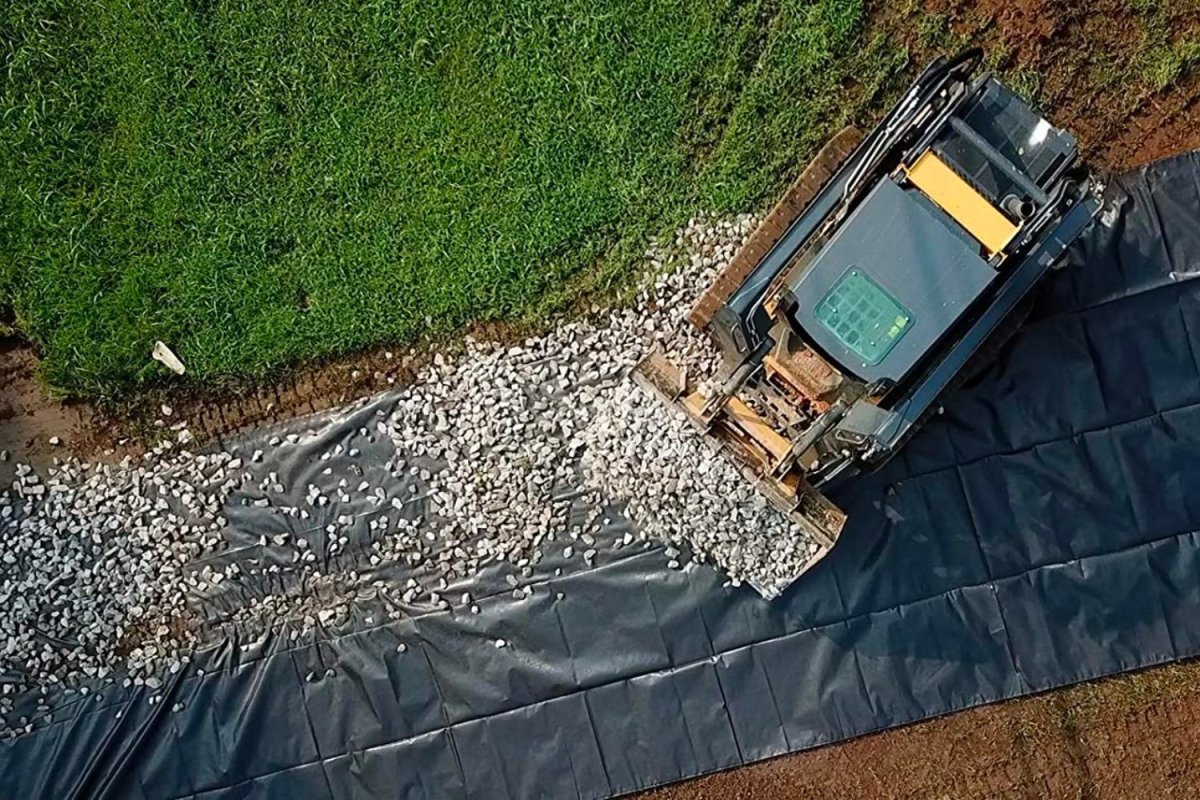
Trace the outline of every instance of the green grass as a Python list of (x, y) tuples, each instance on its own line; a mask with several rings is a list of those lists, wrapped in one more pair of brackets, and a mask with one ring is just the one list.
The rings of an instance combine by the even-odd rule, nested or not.
[(864, 43), (862, 0), (640, 0), (437, 2), (246, 0), (11, 1), (0, 14), (0, 305), (39, 349), (47, 383), (69, 394), (109, 398), (161, 379), (164, 369), (147, 357), (155, 339), (169, 343), (201, 384), (237, 382), (304, 360), (447, 331), (472, 321), (535, 317), (568, 303), (573, 291), (620, 282), (649, 236), (701, 209), (725, 212), (757, 207), (904, 62), (882, 42)]

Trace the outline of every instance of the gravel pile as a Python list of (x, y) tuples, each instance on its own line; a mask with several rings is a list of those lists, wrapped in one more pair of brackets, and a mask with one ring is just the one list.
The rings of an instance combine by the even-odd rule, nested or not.
[(687, 546), (696, 558), (713, 560), (736, 582), (747, 581), (765, 595), (772, 598), (793, 582), (808, 559), (818, 551), (818, 544), (802, 535), (789, 520), (771, 506), (727, 459), (714, 455), (694, 428), (675, 410), (665, 413), (661, 402), (627, 380), (618, 385), (599, 407), (584, 437), (586, 445), (582, 461), (586, 479), (609, 495), (627, 500), (627, 514), (639, 524), (641, 534)]
[[(685, 318), (694, 301), (753, 228), (753, 218), (710, 224), (694, 220), (675, 240), (676, 258), (655, 247), (645, 254), (661, 271), (630, 308), (558, 326), (550, 333), (507, 348), (473, 344), (462, 359), (435, 362), (402, 396), (386, 429), (405, 458), (437, 463), (426, 475), (440, 529), (451, 547), (473, 547), (473, 557), (536, 563), (546, 542), (567, 526), (568, 504), (555, 501), (581, 485), (600, 491), (600, 499), (621, 504), (639, 530), (624, 537), (621, 544), (657, 539), (672, 543), (672, 565), (682, 545), (698, 558), (714, 560), (735, 582), (748, 581), (765, 594), (774, 595), (792, 581), (817, 548), (754, 490), (738, 470), (711, 449), (682, 416), (646, 394), (627, 377), (630, 368), (655, 344), (696, 377), (713, 374), (717, 354)], [(608, 520), (597, 520), (591, 525), (567, 527), (572, 537), (594, 537)]]
[[(724, 221), (693, 220), (673, 241), (652, 246), (645, 255), (654, 278), (630, 307), (562, 323), (547, 334), (515, 345), (469, 342), (464, 353), (450, 359), (437, 355), (422, 374), (348, 440), (315, 449), (318, 433), (274, 435), (227, 452), (193, 453), (184, 423), (170, 427), (171, 438), (141, 460), (99, 467), (68, 460), (43, 477), (21, 464), (11, 490), (0, 495), (0, 733), (18, 734), (52, 718), (51, 700), (39, 701), (31, 716), (25, 696), (83, 693), (98, 681), (157, 690), (168, 675), (186, 667), (189, 653), (233, 624), (244, 630), (289, 627), (291, 638), (344, 622), (369, 599), (367, 623), (430, 609), (475, 605), (475, 592), (496, 591), (471, 582), (499, 569), (502, 591), (528, 598), (531, 578), (599, 563), (614, 551), (665, 539), (668, 567), (683, 568), (690, 555), (720, 564), (734, 583), (748, 581), (769, 595), (787, 584), (817, 546), (803, 538), (678, 416), (631, 384), (627, 371), (655, 343), (700, 375), (715, 368), (714, 353), (684, 319), (694, 299), (754, 227), (752, 217)], [(277, 470), (289, 448), (304, 448), (314, 463), (282, 477)], [(244, 516), (272, 520), (268, 533), (248, 534)]]
[[(221, 545), (224, 498), (241, 480), (228, 469), (234, 459), (230, 454), (184, 455), (158, 461), (168, 449), (165, 445), (149, 456), (158, 463), (150, 469), (126, 460), (114, 466), (84, 466), (70, 461), (43, 479), (25, 465), (18, 465), (11, 491), (0, 495), (0, 733), (32, 723), (7, 719), (16, 697), (36, 687), (44, 694), (55, 685), (114, 679), (111, 673), (118, 669), (125, 684), (159, 683), (158, 672), (178, 672), (199, 640), (195, 632), (175, 623), (185, 615), (186, 594), (201, 587), (201, 579), (185, 567), (195, 558)], [(39, 704), (37, 710), (50, 719), (49, 708)]]

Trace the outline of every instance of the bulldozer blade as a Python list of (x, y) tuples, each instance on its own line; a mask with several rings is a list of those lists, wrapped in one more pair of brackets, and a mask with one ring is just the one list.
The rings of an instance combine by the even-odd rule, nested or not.
[(816, 541), (821, 549), (826, 551), (834, 545), (839, 537), (846, 520), (846, 514), (817, 490), (806, 486), (795, 496), (795, 507), (787, 514), (808, 537)]
[(669, 404), (682, 407), (679, 401), (687, 390), (687, 378), (686, 371), (672, 363), (662, 349), (656, 346), (633, 369), (631, 376), (636, 384), (647, 390)]
[(785, 514), (801, 531), (805, 536), (818, 544), (819, 553), (827, 552), (837, 541), (846, 521), (846, 514), (818, 491), (807, 484), (803, 476), (794, 470), (779, 478), (764, 471), (761, 464), (748, 453), (739, 439), (727, 437), (721, 424), (713, 426), (708, 436), (724, 450), (741, 469), (746, 478), (777, 508)]
[[(771, 473), (771, 462), (755, 429), (724, 406), (708, 421), (699, 417), (702, 396), (690, 391), (686, 371), (672, 363), (661, 348), (656, 347), (635, 366), (631, 373), (634, 382), (667, 404), (681, 411), (703, 435), (706, 442), (717, 454), (730, 460), (765, 498), (789, 518), (803, 536), (816, 544), (816, 548), (791, 579), (797, 578), (822, 559), (835, 546), (847, 516), (830, 501), (806, 483), (802, 474), (794, 469), (781, 477)], [(778, 593), (768, 587), (755, 585), (755, 589), (768, 598)]]
[[(789, 494), (788, 487), (781, 487), (774, 478), (764, 478), (749, 467), (743, 467), (744, 475), (755, 483), (757, 489), (782, 511), (804, 536), (815, 543), (816, 547), (794, 572), (786, 577), (786, 585), (793, 583), (818, 563), (832, 550), (840, 535), (846, 521), (846, 514), (818, 491), (805, 485), (800, 488), (798, 494)], [(782, 588), (762, 585), (752, 581), (751, 585), (757, 592), (768, 600), (773, 599), (781, 593)]]

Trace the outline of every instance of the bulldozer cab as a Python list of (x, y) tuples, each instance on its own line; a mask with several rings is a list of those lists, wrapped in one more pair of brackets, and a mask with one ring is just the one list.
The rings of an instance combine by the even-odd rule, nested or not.
[(1097, 185), (1077, 162), (1077, 143), (989, 74), (975, 75), (983, 56), (975, 49), (931, 64), (869, 136), (848, 128), (829, 142), (698, 301), (689, 318), (721, 351), (721, 370), (701, 381), (683, 373), (661, 353), (652, 353), (635, 369), (634, 378), (683, 411), (715, 447), (726, 452), (763, 493), (821, 546), (807, 566), (819, 560), (837, 540), (846, 517), (818, 489), (834, 477), (876, 467), (903, 444), (987, 341), (1092, 220), (1099, 208)]
[(1042, 225), (1038, 217), (1056, 208), (1052, 190), (1076, 155), (1076, 142), (1070, 135), (1054, 127), (989, 75), (974, 85), (972, 97), (916, 142), (890, 173), (882, 177), (811, 255), (801, 253), (773, 302), (797, 334), (838, 369), (866, 384), (899, 385), (920, 367), (998, 280), (1025, 240), (1021, 232)]

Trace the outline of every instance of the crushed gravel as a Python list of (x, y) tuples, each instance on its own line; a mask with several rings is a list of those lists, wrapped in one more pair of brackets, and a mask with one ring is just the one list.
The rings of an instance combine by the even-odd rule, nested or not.
[[(267, 434), (227, 452), (195, 452), (186, 425), (164, 406), (170, 437), (142, 459), (90, 466), (67, 458), (43, 476), (20, 463), (11, 489), (0, 495), (0, 734), (17, 735), (52, 717), (52, 694), (81, 692), (98, 681), (158, 691), (164, 678), (186, 667), (190, 653), (231, 625), (252, 631), (287, 626), (291, 638), (344, 623), (367, 601), (366, 625), (457, 605), (478, 614), (477, 596), (509, 594), (518, 602), (532, 596), (537, 576), (599, 564), (619, 550), (665, 541), (664, 564), (678, 570), (698, 559), (716, 562), (735, 584), (746, 581), (769, 595), (788, 585), (815, 548), (679, 415), (641, 392), (626, 373), (655, 342), (700, 375), (713, 370), (715, 353), (684, 319), (693, 301), (754, 227), (753, 217), (729, 220), (692, 220), (672, 241), (654, 245), (645, 253), (652, 280), (629, 306), (562, 322), (544, 335), (509, 345), (469, 341), (459, 356), (440, 356), (347, 440), (321, 446), (321, 431)], [(280, 473), (275, 465), (289, 448), (306, 448), (307, 468)], [(482, 580), (487, 571), (503, 571), (497, 586)], [(33, 714), (20, 699), (38, 695)]]

